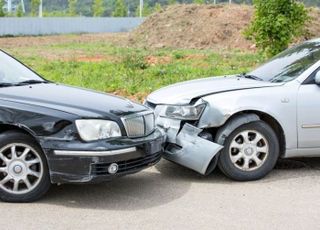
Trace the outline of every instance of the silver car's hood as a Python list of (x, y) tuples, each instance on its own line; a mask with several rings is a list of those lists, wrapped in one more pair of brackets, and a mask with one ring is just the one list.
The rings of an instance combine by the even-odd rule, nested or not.
[(156, 104), (189, 104), (192, 99), (216, 93), (236, 90), (256, 88), (278, 86), (283, 84), (273, 83), (242, 78), (234, 76), (228, 76), (224, 77), (212, 77), (208, 78), (189, 81), (179, 83), (165, 87), (154, 92), (148, 96), (147, 101)]

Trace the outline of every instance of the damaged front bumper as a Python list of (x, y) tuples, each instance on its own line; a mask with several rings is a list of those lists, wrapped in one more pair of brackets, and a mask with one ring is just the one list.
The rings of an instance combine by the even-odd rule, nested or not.
[[(85, 143), (78, 141), (51, 140), (44, 137), (40, 142), (48, 160), (48, 166), (52, 183), (93, 183), (110, 180), (117, 177), (138, 172), (155, 164), (161, 159), (163, 149), (164, 137), (162, 132), (158, 130), (148, 136), (143, 138), (129, 139), (130, 138), (98, 141)], [(116, 163), (118, 167), (116, 174), (111, 174), (108, 170), (110, 165)]]
[(164, 154), (164, 158), (168, 160), (176, 163), (191, 169), (203, 175), (208, 174), (208, 170), (213, 171), (209, 169), (210, 164), (214, 159), (215, 155), (224, 147), (198, 135), (204, 131), (188, 123), (182, 124), (182, 121), (168, 118), (158, 117), (157, 122), (158, 127), (164, 131), (166, 135), (166, 146)]

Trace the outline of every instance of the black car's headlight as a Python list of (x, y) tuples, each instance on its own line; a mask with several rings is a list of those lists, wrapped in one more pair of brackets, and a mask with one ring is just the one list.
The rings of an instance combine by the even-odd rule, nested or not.
[(200, 117), (206, 106), (206, 104), (201, 104), (197, 105), (171, 105), (161, 105), (162, 108), (161, 109), (160, 116), (165, 117), (183, 120), (198, 120)]
[(116, 122), (107, 120), (90, 119), (87, 120), (76, 120), (76, 126), (79, 134), (81, 138), (85, 141), (91, 141), (110, 138), (113, 137), (118, 137), (122, 136), (121, 131), (119, 126)]

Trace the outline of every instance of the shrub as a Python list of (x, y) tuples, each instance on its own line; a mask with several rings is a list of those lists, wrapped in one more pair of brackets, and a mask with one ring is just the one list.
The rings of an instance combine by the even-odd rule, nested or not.
[(102, 0), (94, 0), (93, 3), (93, 8), (92, 6), (93, 12), (93, 16), (96, 17), (102, 17), (105, 11), (104, 5), (104, 1)]
[(255, 12), (253, 20), (245, 32), (246, 37), (255, 41), (257, 48), (259, 49), (268, 56), (274, 55), (286, 49), (293, 40), (295, 36), (301, 35), (304, 31), (304, 25), (309, 19), (308, 12), (303, 4), (294, 0), (254, 0), (254, 4)]
[(193, 0), (193, 3), (198, 4), (205, 4), (205, 0)]
[(23, 17), (24, 15), (22, 4), (20, 3), (17, 8), (16, 12), (16, 16), (19, 17)]
[(77, 5), (78, 1), (76, 0), (68, 0), (68, 12), (69, 16), (76, 16), (77, 14)]
[(125, 68), (130, 69), (134, 71), (135, 70), (143, 70), (148, 68), (149, 66), (149, 65), (146, 60), (144, 56), (139, 54), (131, 53), (127, 53), (129, 54), (125, 55), (122, 61)]
[(5, 13), (3, 9), (4, 4), (4, 0), (0, 0), (0, 17), (5, 17)]
[(123, 0), (116, 0), (115, 4), (115, 8), (113, 13), (112, 14), (113, 17), (125, 17), (127, 14), (127, 9), (125, 5), (125, 1)]
[(39, 10), (40, 0), (31, 0), (31, 15), (33, 16), (37, 16), (39, 12)]
[(153, 10), (154, 12), (158, 12), (162, 10), (162, 7), (160, 3), (156, 3)]
[[(154, 9), (152, 7), (151, 8), (147, 2), (143, 5), (142, 13), (142, 17), (146, 17), (150, 15), (154, 12)], [(140, 5), (138, 5), (136, 9), (135, 16), (138, 17), (140, 16)]]

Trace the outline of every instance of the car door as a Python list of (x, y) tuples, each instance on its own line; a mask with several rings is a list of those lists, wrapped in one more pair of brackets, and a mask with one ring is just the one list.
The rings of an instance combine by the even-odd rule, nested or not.
[(305, 82), (300, 86), (298, 94), (297, 109), (298, 121), (297, 126), (298, 124), (298, 148), (316, 148), (320, 147), (320, 84), (316, 84), (315, 80), (316, 76), (320, 76), (320, 69), (319, 69), (313, 73), (306, 82)]

